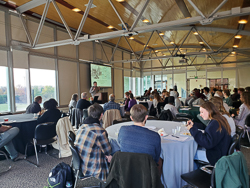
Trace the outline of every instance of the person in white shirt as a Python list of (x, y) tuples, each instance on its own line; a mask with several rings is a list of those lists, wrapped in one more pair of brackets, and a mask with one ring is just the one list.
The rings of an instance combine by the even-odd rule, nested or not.
[(210, 89), (208, 87), (204, 87), (204, 93), (203, 93), (207, 99), (208, 100), (210, 100), (212, 96), (210, 92)]
[(168, 105), (167, 103), (164, 107), (164, 110), (170, 110), (172, 114), (173, 118), (174, 118), (177, 116), (175, 115), (179, 113), (176, 107), (173, 105), (174, 101), (175, 100), (173, 96), (169, 96), (171, 97), (168, 97)]
[(176, 91), (171, 91), (170, 94), (170, 96), (173, 96), (175, 100), (174, 101), (175, 106), (177, 109), (181, 106), (181, 102), (178, 97), (178, 95)]
[(157, 108), (157, 106), (159, 102), (163, 102), (163, 101), (160, 96), (158, 92), (155, 92), (154, 95), (153, 104), (154, 108)]
[(223, 117), (225, 117), (231, 129), (231, 137), (233, 137), (235, 135), (236, 131), (236, 127), (235, 123), (233, 119), (230, 115), (226, 110), (223, 105), (223, 100), (219, 97), (214, 97), (210, 99), (210, 103), (211, 101), (214, 105), (220, 112)]

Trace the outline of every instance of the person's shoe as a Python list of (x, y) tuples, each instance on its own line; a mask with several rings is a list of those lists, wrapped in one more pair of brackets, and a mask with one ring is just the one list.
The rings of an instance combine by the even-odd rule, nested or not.
[(23, 159), (19, 157), (19, 153), (17, 156), (18, 157), (16, 157), (12, 159), (10, 159), (14, 162), (21, 160)]

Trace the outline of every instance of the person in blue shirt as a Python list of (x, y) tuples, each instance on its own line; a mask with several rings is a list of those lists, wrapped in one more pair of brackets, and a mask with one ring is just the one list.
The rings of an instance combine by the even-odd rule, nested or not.
[(122, 112), (120, 108), (120, 104), (114, 102), (115, 100), (115, 95), (114, 94), (110, 94), (109, 97), (109, 99), (110, 101), (104, 104), (103, 108), (104, 112), (104, 114), (106, 110), (117, 109), (120, 111), (121, 117), (125, 116), (124, 115), (123, 113), (122, 115)]
[[(190, 119), (187, 123), (187, 128), (190, 132), (194, 139), (202, 148), (198, 148), (195, 158), (196, 159), (208, 162), (212, 165), (216, 165), (214, 164), (223, 156), (227, 155), (231, 142), (231, 129), (225, 117), (223, 117), (216, 107), (215, 107), (213, 103), (209, 102), (204, 102), (200, 107), (200, 115), (204, 120), (208, 120), (210, 121), (204, 132), (204, 134), (202, 131), (198, 130), (198, 123), (193, 123)], [(205, 151), (205, 155), (201, 153)], [(201, 157), (198, 156), (203, 156)]]
[(137, 104), (132, 107), (130, 111), (131, 115), (130, 117), (131, 119), (134, 123), (134, 125), (128, 126), (122, 126), (119, 131), (118, 138), (118, 142), (120, 146), (120, 150), (123, 152), (142, 153), (148, 154), (152, 156), (155, 162), (158, 164), (160, 158), (161, 148), (161, 139), (159, 135), (159, 134), (144, 127), (145, 126), (148, 115), (147, 116), (148, 110), (141, 104)]

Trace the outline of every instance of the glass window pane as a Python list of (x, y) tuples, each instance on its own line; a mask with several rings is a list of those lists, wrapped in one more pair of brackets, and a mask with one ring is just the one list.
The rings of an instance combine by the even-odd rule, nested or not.
[[(232, 90), (231, 91), (231, 94), (233, 94), (233, 90), (236, 86), (236, 80), (235, 82), (236, 78), (235, 80), (236, 76), (236, 71), (234, 70), (224, 70), (223, 73), (223, 81), (225, 78), (228, 79), (228, 89)], [(225, 86), (226, 88), (226, 85)]]
[(161, 90), (161, 75), (155, 75), (154, 89)]
[(55, 70), (36, 69), (31, 68), (30, 70), (31, 86), (31, 93), (32, 99), (33, 101), (36, 96), (42, 96), (42, 102), (44, 102), (49, 99), (52, 98), (56, 98), (56, 91), (55, 82), (56, 84), (55, 77)]
[(7, 85), (8, 81), (7, 83), (8, 77), (7, 79), (8, 73), (8, 68), (3, 66), (0, 66), (0, 73), (1, 77), (0, 82), (0, 112), (5, 112), (10, 111), (10, 107), (8, 101), (8, 92), (9, 94)]
[(124, 77), (124, 92), (128, 92), (130, 89), (130, 81), (129, 77)]
[(28, 76), (28, 70), (26, 69), (14, 68), (14, 81), (15, 93), (16, 111), (19, 111), (26, 110), (27, 105), (28, 106), (30, 100), (28, 93), (29, 93), (28, 90), (29, 83)]
[(177, 90), (179, 94), (179, 97), (186, 98), (186, 73), (181, 73), (179, 74), (174, 74), (174, 81), (177, 87)]

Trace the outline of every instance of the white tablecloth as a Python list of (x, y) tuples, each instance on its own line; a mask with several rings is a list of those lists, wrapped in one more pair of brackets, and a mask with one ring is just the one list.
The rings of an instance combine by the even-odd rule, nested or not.
[(153, 101), (137, 101), (137, 104), (142, 103), (143, 103), (147, 102), (148, 104), (148, 109), (150, 110), (151, 107), (153, 103)]
[[(163, 160), (163, 173), (161, 179), (164, 187), (173, 188), (179, 188), (185, 185), (185, 181), (182, 181), (180, 175), (192, 171), (194, 167), (194, 158), (197, 148), (197, 144), (191, 136), (186, 136), (189, 138), (183, 142), (177, 141), (167, 140), (162, 137), (161, 142), (161, 157)], [(153, 131), (157, 131), (161, 128), (165, 128), (164, 129), (167, 134), (172, 134), (172, 129), (179, 125), (183, 125), (182, 123), (176, 122), (166, 121), (152, 120), (148, 120), (145, 126), (154, 126), (157, 128)], [(107, 128), (108, 135), (109, 139), (113, 139), (117, 140), (118, 134), (117, 132), (121, 126), (133, 125), (133, 121), (113, 125)], [(186, 128), (182, 126), (181, 132), (187, 132)], [(182, 137), (182, 135), (179, 136)]]

